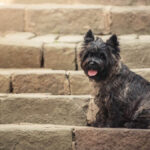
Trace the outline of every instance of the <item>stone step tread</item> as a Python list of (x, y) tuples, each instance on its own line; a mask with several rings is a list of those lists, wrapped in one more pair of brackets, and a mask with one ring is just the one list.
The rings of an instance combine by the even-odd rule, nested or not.
[(63, 127), (51, 125), (34, 125), (31, 124), (27, 125), (0, 125), (0, 141), (1, 149), (5, 150), (9, 150), (13, 148), (18, 149), (22, 149), (34, 150), (32, 149), (41, 150), (39, 149), (46, 150), (71, 150), (72, 148), (72, 127)]
[(34, 131), (43, 131), (41, 130), (45, 131), (48, 130), (46, 131), (50, 131), (65, 130), (71, 130), (75, 127), (79, 128), (80, 127), (81, 129), (82, 125), (81, 127), (79, 126), (71, 126), (63, 125), (47, 124), (39, 124), (25, 123), (22, 123), (18, 124), (0, 124), (0, 131), (7, 131), (18, 130), (29, 131), (33, 130)]
[(120, 128), (102, 128), (92, 127), (84, 126), (66, 125), (50, 124), (41, 124), (25, 123), (20, 123), (18, 124), (0, 124), (0, 131), (4, 131), (21, 130), (27, 131), (34, 130), (38, 130), (36, 131), (44, 130), (42, 131), (49, 130), (74, 130), (74, 132), (78, 130), (81, 131), (85, 132), (88, 131), (106, 131), (110, 132), (112, 131), (117, 132), (117, 131), (121, 132), (119, 131), (125, 132), (123, 131), (129, 132), (127, 131), (140, 132), (148, 132), (149, 134), (150, 130), (150, 129), (136, 129)]
[[(0, 69), (0, 92), (3, 93), (49, 93), (53, 95), (84, 95), (90, 93), (92, 94), (93, 89), (91, 84), (88, 79), (84, 74), (83, 71), (67, 71), (61, 70), (41, 69)], [(133, 71), (150, 81), (150, 68), (143, 68), (139, 69), (134, 69), (131, 71)]]
[[(58, 44), (69, 43), (75, 43), (82, 42), (84, 38), (84, 35), (77, 34), (68, 35), (66, 34), (54, 34), (50, 33), (41, 35), (36, 35), (35, 33), (29, 32), (17, 32), (13, 31), (15, 32), (11, 32), (5, 33), (0, 35), (0, 43), (3, 44), (8, 44), (13, 45), (17, 44), (20, 45), (25, 43), (26, 44), (31, 44), (31, 43), (35, 44), (39, 43), (53, 44), (53, 43), (57, 45), (58, 42)], [(144, 35), (146, 34), (141, 35), (137, 34), (125, 34), (123, 35), (118, 35), (118, 39), (121, 41), (126, 41), (126, 42), (130, 40), (138, 40), (142, 42), (148, 42), (148, 41), (150, 38), (150, 34)], [(105, 41), (112, 35), (110, 34), (106, 35), (95, 35), (100, 37)], [(8, 41), (11, 43), (6, 43)], [(22, 43), (19, 42), (21, 41)]]
[[(85, 33), (89, 28), (93, 28), (97, 34), (102, 33), (102, 34), (115, 33), (121, 34), (128, 33), (135, 33), (142, 34), (150, 33), (149, 26), (150, 25), (149, 18), (150, 10), (150, 6), (131, 6), (133, 7), (125, 6), (117, 6), (95, 5), (55, 5), (49, 4), (41, 5), (13, 5), (6, 5), (0, 6), (0, 14), (1, 18), (0, 18), (2, 22), (0, 26), (0, 32), (13, 31), (28, 31), (33, 32), (37, 34), (42, 34), (51, 32), (56, 33), (73, 34), (71, 33), (81, 34)], [(3, 14), (8, 14), (10, 22), (6, 22), (6, 19)], [(90, 17), (89, 21), (89, 15), (94, 17)], [(17, 17), (17, 20), (13, 19)], [(102, 19), (96, 19), (100, 17)], [(137, 19), (131, 19), (135, 17)], [(78, 25), (78, 24), (80, 24), (80, 29)], [(89, 9), (90, 11), (86, 13)], [(120, 20), (120, 22), (117, 21)], [(95, 22), (95, 24), (92, 23)]]
[(69, 150), (73, 149), (80, 150), (102, 150), (106, 149), (117, 150), (115, 149), (122, 150), (138, 150), (136, 149), (143, 150), (149, 150), (150, 142), (150, 130), (132, 129), (123, 129), (101, 128), (84, 127), (68, 126), (61, 126), (29, 124), (23, 125), (24, 124), (19, 125), (15, 124), (3, 125), (4, 124), (0, 125), (1, 148), (6, 150), (10, 150), (13, 147), (21, 149), (26, 149), (30, 150), (34, 149), (53, 150)]
[(56, 0), (37, 0), (39, 1), (35, 0), (12, 0), (14, 1), (10, 0), (1, 0), (1, 2), (13, 4), (11, 3), (21, 3), (32, 4), (47, 3), (53, 3), (57, 4), (55, 3), (62, 4), (99, 4), (114, 5), (149, 5), (150, 3), (150, 1), (148, 0), (123, 0), (125, 1), (119, 0), (77, 0), (79, 1), (73, 0), (62, 0), (64, 1)]
[(60, 99), (64, 100), (63, 99), (71, 100), (75, 99), (74, 100), (78, 99), (82, 100), (92, 98), (92, 96), (90, 95), (52, 95), (48, 93), (28, 93), (12, 94), (0, 93), (0, 97), (2, 101), (3, 101), (8, 98), (9, 99), (15, 100), (15, 98), (25, 98), (29, 100), (32, 98), (35, 99), (39, 98), (44, 99), (44, 98), (53, 99)]
[[(0, 37), (0, 53), (1, 51), (0, 59), (0, 67), (3, 68), (49, 68), (57, 70), (75, 70), (80, 69), (78, 54), (80, 50), (81, 46), (81, 42), (83, 41), (83, 35), (68, 35), (50, 34), (39, 36), (35, 36), (35, 34), (28, 32), (18, 32), (14, 33), (9, 33)], [(131, 68), (146, 68), (150, 66), (150, 35), (143, 35), (132, 34), (128, 35), (123, 35), (118, 37), (120, 43), (122, 60)], [(99, 36), (105, 41), (111, 36), (109, 35)]]
[(143, 10), (141, 9), (147, 8), (147, 11), (150, 6), (149, 5), (143, 6), (145, 5), (133, 6), (135, 5), (131, 6), (120, 6), (108, 5), (110, 6), (99, 4), (90, 4), (92, 5), (86, 4), (79, 4), (81, 3), (73, 5), (71, 4), (61, 4), (51, 3), (35, 4), (34, 3), (29, 5), (27, 4), (11, 4), (13, 5), (2, 3), (0, 6), (0, 8), (9, 8), (13, 9), (17, 8), (18, 9), (27, 8), (42, 9), (44, 8), (49, 9), (64, 8), (76, 8), (74, 9), (79, 8), (79, 9), (94, 8), (103, 8), (101, 7), (108, 8), (124, 8), (128, 9), (128, 7), (131, 11), (131, 8), (136, 9)]
[(72, 96), (67, 95), (63, 96), (57, 95), (58, 96), (53, 96), (49, 94), (0, 94), (0, 104), (1, 102), (0, 109), (1, 116), (0, 119), (0, 124), (21, 123), (29, 123), (50, 124), (68, 125), (85, 126), (87, 123), (87, 118), (88, 104), (92, 96), (88, 95)]

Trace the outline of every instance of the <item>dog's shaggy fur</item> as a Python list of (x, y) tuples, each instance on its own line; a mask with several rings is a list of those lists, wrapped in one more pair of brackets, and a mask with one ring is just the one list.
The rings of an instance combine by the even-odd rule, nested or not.
[(91, 125), (98, 127), (116, 127), (139, 128), (150, 128), (150, 82), (149, 82), (140, 76), (129, 70), (127, 66), (123, 64), (120, 60), (120, 54), (119, 43), (116, 35), (112, 35), (107, 41), (108, 42), (103, 42), (101, 38), (95, 38), (91, 30), (89, 30), (84, 37), (84, 41), (82, 49), (80, 53), (81, 67), (92, 82), (94, 82), (96, 92), (95, 97), (95, 102), (99, 109), (99, 111), (96, 116), (96, 121)]

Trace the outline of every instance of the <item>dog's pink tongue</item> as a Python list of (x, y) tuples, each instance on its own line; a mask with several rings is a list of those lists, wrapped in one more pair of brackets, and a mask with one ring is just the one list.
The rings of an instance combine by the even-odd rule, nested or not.
[(88, 73), (89, 76), (93, 76), (97, 75), (98, 72), (95, 70), (89, 70)]

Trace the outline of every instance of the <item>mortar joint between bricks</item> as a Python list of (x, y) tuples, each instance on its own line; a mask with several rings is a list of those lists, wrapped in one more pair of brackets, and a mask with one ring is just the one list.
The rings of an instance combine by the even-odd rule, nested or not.
[(72, 150), (76, 150), (76, 140), (75, 133), (75, 129), (72, 129)]
[(70, 78), (70, 74), (67, 70), (65, 74), (65, 75), (68, 82), (68, 85), (69, 91), (68, 95), (71, 95), (71, 85)]
[(44, 68), (44, 49), (45, 43), (43, 43), (41, 47), (41, 54), (40, 67), (43, 68)]
[(10, 79), (9, 90), (10, 93), (13, 93), (13, 87), (12, 76), (10, 76)]
[(75, 54), (74, 62), (75, 64), (75, 69), (76, 71), (79, 70), (78, 61), (78, 51), (77, 53), (78, 49), (78, 44), (80, 43), (76, 43), (74, 50)]

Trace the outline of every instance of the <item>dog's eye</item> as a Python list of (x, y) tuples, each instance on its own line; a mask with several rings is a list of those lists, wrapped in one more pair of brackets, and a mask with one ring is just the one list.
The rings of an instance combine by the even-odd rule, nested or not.
[(104, 60), (106, 59), (105, 54), (101, 53), (100, 55), (99, 53), (99, 57)]
[(84, 55), (83, 60), (84, 60), (90, 55), (88, 53)]

